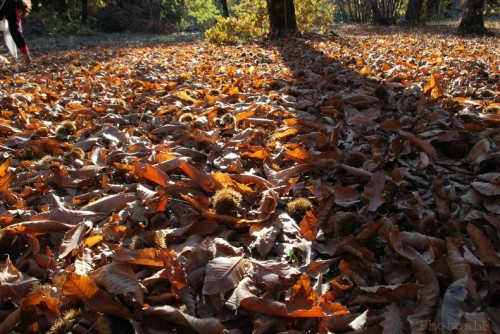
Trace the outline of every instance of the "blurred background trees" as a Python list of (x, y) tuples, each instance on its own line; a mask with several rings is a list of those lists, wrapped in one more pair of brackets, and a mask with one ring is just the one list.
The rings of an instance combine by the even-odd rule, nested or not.
[[(390, 25), (395, 24), (421, 24), (427, 20), (459, 19), (464, 12), (464, 19), (461, 25), (461, 31), (479, 33), (484, 32), (481, 28), (467, 29), (470, 25), (484, 26), (482, 14), (498, 16), (500, 11), (498, 0), (103, 0), (32, 0), (33, 12), (26, 20), (25, 26), (28, 34), (52, 35), (63, 34), (89, 34), (93, 32), (122, 32), (126, 31), (150, 33), (195, 32), (205, 32), (208, 38), (216, 41), (229, 42), (251, 39), (267, 35), (271, 30), (269, 12), (276, 8), (275, 14), (279, 14), (280, 5), (295, 6), (295, 17), (290, 16), (280, 23), (304, 31), (318, 33), (327, 33), (331, 31), (335, 23), (343, 22), (350, 23), (367, 22)], [(471, 12), (478, 13), (477, 7), (482, 17), (470, 17)]]

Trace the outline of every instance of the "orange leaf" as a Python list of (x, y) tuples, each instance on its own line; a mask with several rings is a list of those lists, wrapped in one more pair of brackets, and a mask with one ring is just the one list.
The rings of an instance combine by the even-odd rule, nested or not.
[(143, 177), (149, 180), (154, 182), (159, 185), (166, 187), (170, 179), (166, 173), (162, 171), (158, 168), (149, 164), (134, 163), (136, 175)]
[(316, 302), (318, 301), (318, 296), (314, 290), (309, 278), (308, 274), (302, 274), (298, 281), (292, 286), (291, 291), (291, 295), (290, 300), (300, 299), (304, 299), (309, 300)]
[(298, 148), (297, 148), (293, 150), (286, 150), (285, 155), (287, 159), (297, 162), (306, 162), (304, 161), (308, 159), (312, 156), (310, 154), (302, 149)]
[(182, 100), (191, 102), (195, 102), (196, 100), (194, 99), (184, 91), (179, 91), (181, 92), (177, 92), (175, 95)]
[(359, 74), (360, 73), (362, 75), (366, 74), (370, 74), (371, 73), (371, 69), (370, 66), (366, 65), (360, 70)]
[(5, 160), (0, 166), (0, 190), (8, 190), (10, 184), (10, 180), (12, 176), (12, 174), (9, 170), (9, 168), (13, 160), (12, 156), (11, 156)]
[(68, 273), (66, 280), (62, 288), (63, 295), (75, 296), (85, 302), (89, 302), (92, 297), (98, 293), (99, 289), (94, 282), (90, 277), (73, 273)]
[(274, 138), (276, 139), (280, 139), (295, 135), (296, 134), (298, 133), (298, 129), (296, 128), (290, 128), (283, 131), (279, 131), (274, 134)]
[(213, 192), (217, 189), (220, 188), (220, 184), (216, 183), (214, 179), (208, 174), (194, 167), (188, 163), (184, 161), (180, 161), (179, 166), (184, 172), (188, 176), (200, 186), (204, 191), (209, 192)]
[(316, 216), (311, 212), (313, 211), (307, 211), (305, 216), (302, 220), (300, 224), (300, 232), (303, 237), (307, 240), (312, 241), (314, 241), (318, 232), (319, 227), (318, 224), (318, 220)]
[(86, 247), (90, 248), (101, 242), (103, 240), (103, 236), (99, 235), (93, 235), (95, 236), (88, 237), (84, 242)]

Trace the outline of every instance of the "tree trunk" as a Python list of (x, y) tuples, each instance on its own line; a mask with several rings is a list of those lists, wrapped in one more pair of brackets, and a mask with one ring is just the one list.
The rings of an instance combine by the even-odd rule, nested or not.
[(419, 23), (421, 19), (421, 15), (424, 1), (422, 0), (409, 0), (405, 14), (405, 22), (412, 25), (417, 24)]
[(489, 34), (488, 30), (485, 28), (484, 24), (483, 9), (484, 11), (485, 0), (467, 0), (463, 9), (462, 16), (458, 29), (458, 34), (477, 34), (482, 35)]
[(70, 22), (71, 20), (69, 13), (67, 0), (57, 0), (56, 5), (56, 9), (59, 16), (63, 21)]
[(292, 34), (298, 31), (297, 27), (295, 11), (294, 4), (293, 0), (267, 0), (267, 6), (269, 17), (270, 27), (272, 36), (284, 36)]
[(220, 0), (220, 1), (222, 8), (222, 15), (224, 18), (228, 18), (230, 15), (229, 16), (229, 11), (227, 3), (227, 0)]
[(430, 19), (438, 19), (440, 16), (440, 5), (441, 1), (439, 0), (427, 0), (426, 5), (428, 15)]
[(84, 25), (86, 25), (88, 21), (88, 0), (82, 0), (81, 3), (82, 8), (81, 17), (81, 23)]

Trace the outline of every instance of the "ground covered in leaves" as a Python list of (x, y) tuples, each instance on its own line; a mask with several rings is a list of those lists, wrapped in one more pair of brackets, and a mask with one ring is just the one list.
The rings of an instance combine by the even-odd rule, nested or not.
[(393, 333), (479, 330), (486, 333), (500, 332), (500, 119), (498, 38), (469, 38), (440, 34), (441, 29), (387, 30), (365, 26), (365, 30), (339, 30), (340, 36), (306, 36), (233, 46), (220, 46), (198, 41), (178, 42), (124, 39), (106, 42), (84, 41), (31, 44), (36, 63), (28, 73), (19, 65), (2, 65), (0, 87), (0, 179), (1, 213), (0, 332), (20, 333), (104, 333), (228, 333), (330, 332)]

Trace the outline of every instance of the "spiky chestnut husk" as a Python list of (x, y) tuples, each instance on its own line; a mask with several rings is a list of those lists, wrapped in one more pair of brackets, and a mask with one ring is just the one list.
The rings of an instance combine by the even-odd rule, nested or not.
[(196, 118), (192, 113), (183, 113), (179, 118), (179, 122), (187, 124), (189, 124), (197, 119)]
[(56, 157), (48, 155), (49, 156), (45, 156), (39, 160), (39, 164), (44, 165), (49, 165), (53, 163), (51, 162), (56, 162), (62, 164), (64, 163), (62, 159), (60, 157)]
[(165, 236), (161, 231), (155, 230), (157, 231), (149, 231), (145, 233), (145, 235), (144, 240), (146, 245), (151, 248), (165, 248), (166, 246), (166, 241)]
[(31, 292), (36, 294), (49, 295), (50, 295), (52, 287), (50, 284), (45, 284), (35, 283), (30, 289)]
[(498, 114), (496, 113), (500, 112), (500, 107), (497, 105), (491, 105), (484, 108), (484, 113), (491, 114)]
[(222, 123), (223, 121), (223, 126), (228, 126), (235, 127), (237, 122), (237, 118), (232, 115), (228, 113), (225, 113), (221, 118)]
[(356, 151), (348, 151), (344, 156), (343, 160), (345, 164), (352, 167), (359, 168), (363, 167), (364, 163), (365, 163), (366, 159), (365, 155), (360, 152)]
[(78, 322), (74, 320), (82, 316), (82, 310), (78, 309), (69, 309), (63, 313), (60, 317), (56, 319), (50, 328), (47, 334), (60, 334), (67, 333), (76, 322)]
[(303, 219), (307, 211), (311, 210), (313, 207), (313, 205), (309, 199), (301, 197), (294, 199), (288, 203), (287, 204), (287, 211), (290, 216), (295, 220), (299, 222)]
[(131, 239), (129, 247), (134, 250), (146, 248), (144, 246), (144, 240), (138, 235), (134, 235)]
[(211, 199), (215, 213), (222, 215), (237, 217), (239, 212), (241, 208), (242, 195), (234, 189), (230, 188), (225, 188), (217, 190)]
[(79, 159), (80, 160), (86, 159), (85, 158), (85, 153), (83, 149), (79, 148), (72, 148), (70, 152), (70, 155), (73, 160)]
[(485, 89), (481, 91), (481, 95), (484, 97), (496, 97), (497, 93), (495, 91), (487, 89)]
[(166, 248), (166, 240), (164, 235), (161, 231), (157, 230), (155, 231), (149, 231), (145, 232), (143, 236), (134, 235), (131, 240), (130, 247), (131, 249), (156, 248)]
[(74, 122), (70, 120), (66, 120), (62, 122), (57, 126), (55, 131), (58, 138), (66, 138), (66, 137), (74, 135), (76, 132), (76, 126)]
[(354, 213), (348, 213), (337, 221), (334, 227), (334, 237), (342, 237), (351, 235), (364, 224), (364, 220), (362, 216), (358, 214)]
[(222, 127), (223, 125), (223, 121), (219, 118), (215, 118), (213, 121), (216, 127)]
[(86, 333), (101, 334), (112, 334), (113, 332), (112, 323), (108, 316), (100, 313), (96, 314), (95, 313), (85, 312), (80, 309), (69, 309), (68, 311), (64, 312), (62, 316), (57, 319), (52, 325), (47, 334), (61, 334), (74, 332), (77, 325), (79, 330), (85, 330)]

